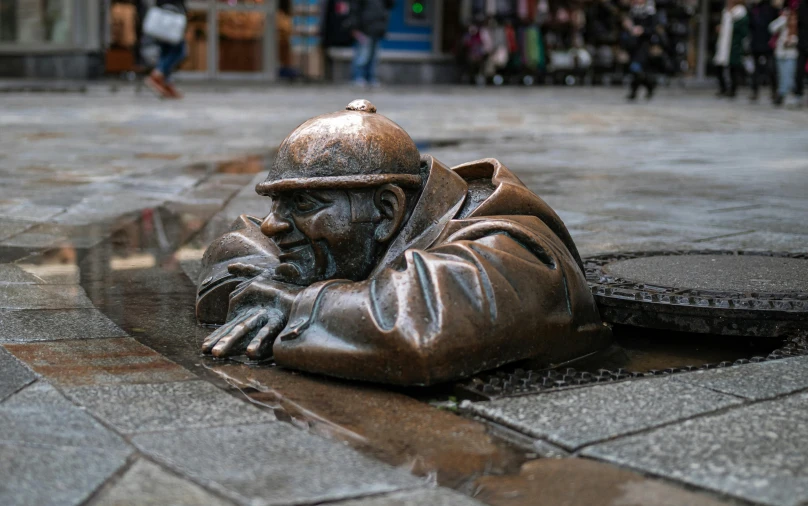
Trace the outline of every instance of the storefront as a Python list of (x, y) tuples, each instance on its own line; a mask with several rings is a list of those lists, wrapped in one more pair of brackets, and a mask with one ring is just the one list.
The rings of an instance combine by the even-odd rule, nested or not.
[(23, 77), (81, 79), (97, 76), (103, 71), (102, 42), (103, 24), (99, 0), (0, 0), (0, 77)]

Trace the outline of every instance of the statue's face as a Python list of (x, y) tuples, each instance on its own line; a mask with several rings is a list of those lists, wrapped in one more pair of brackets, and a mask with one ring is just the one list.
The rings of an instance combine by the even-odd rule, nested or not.
[(355, 281), (365, 279), (372, 269), (377, 259), (378, 244), (374, 237), (375, 222), (378, 216), (374, 206), (372, 191), (310, 190), (295, 190), (272, 195), (272, 209), (261, 225), (262, 232), (273, 240), (280, 250), (279, 264), (275, 272), (275, 280), (301, 285), (309, 285), (315, 282), (328, 279), (349, 279)]

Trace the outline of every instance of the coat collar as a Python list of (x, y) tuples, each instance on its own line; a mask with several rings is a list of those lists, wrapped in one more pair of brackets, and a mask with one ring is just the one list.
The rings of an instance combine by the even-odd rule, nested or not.
[(467, 194), (468, 186), (462, 177), (429, 155), (422, 155), (421, 162), (426, 165), (428, 176), (420, 197), (409, 219), (387, 250), (383, 258), (377, 265), (369, 277), (373, 277), (385, 268), (395, 264), (408, 249), (424, 249), (431, 245), (462, 206)]

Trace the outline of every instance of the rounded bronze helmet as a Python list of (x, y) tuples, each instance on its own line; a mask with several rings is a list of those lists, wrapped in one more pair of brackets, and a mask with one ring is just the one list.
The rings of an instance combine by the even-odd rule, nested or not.
[(412, 138), (398, 125), (384, 116), (377, 114), (375, 106), (367, 100), (354, 100), (344, 110), (312, 118), (298, 127), (281, 143), (278, 154), (266, 180), (256, 186), (256, 191), (263, 195), (299, 188), (314, 189), (361, 188), (390, 183), (405, 186), (418, 186), (422, 183), (420, 155)]

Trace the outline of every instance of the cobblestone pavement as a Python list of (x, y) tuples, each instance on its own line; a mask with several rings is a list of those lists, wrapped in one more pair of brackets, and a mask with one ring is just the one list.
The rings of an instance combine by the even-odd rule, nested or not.
[[(447, 391), (397, 391), (200, 357), (196, 350), (208, 330), (194, 324), (192, 278), (204, 246), (242, 211), (261, 215), (267, 205), (251, 191), (278, 142), (303, 119), (346, 106), (356, 91), (315, 87), (258, 89), (191, 87), (183, 102), (161, 102), (126, 87), (115, 94), (101, 85), (80, 94), (0, 94), (0, 426), (0, 504), (340, 504), (351, 505), (462, 504), (689, 505), (745, 504), (800, 505), (808, 502), (808, 357), (478, 402), (438, 409), (425, 401), (448, 396)], [(483, 157), (497, 157), (561, 214), (584, 256), (613, 251), (664, 249), (764, 249), (799, 252), (808, 251), (808, 138), (805, 111), (775, 110), (764, 104), (718, 101), (706, 94), (666, 89), (653, 103), (625, 104), (619, 89), (504, 89), (439, 88), (382, 90), (366, 95), (381, 111), (409, 131), (424, 151), (451, 165)]]

